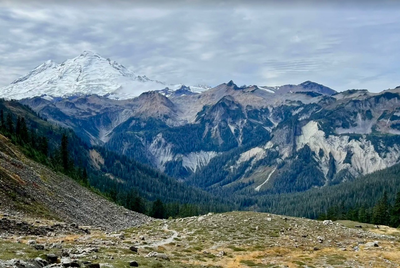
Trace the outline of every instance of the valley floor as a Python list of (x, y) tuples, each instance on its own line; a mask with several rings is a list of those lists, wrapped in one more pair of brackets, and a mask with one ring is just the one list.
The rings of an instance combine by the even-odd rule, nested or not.
[(263, 213), (243, 212), (234, 212), (219, 214), (211, 214), (195, 217), (167, 220), (156, 220), (141, 226), (111, 233), (89, 226), (85, 227), (36, 218), (29, 218), (19, 215), (11, 215), (0, 212), (0, 267), (42, 267), (47, 264), (53, 267), (99, 267), (126, 267), (130, 266), (149, 267), (398, 267), (400, 263), (400, 231), (386, 226), (376, 226), (345, 221), (339, 222), (326, 221), (322, 222), (307, 219), (287, 217)]

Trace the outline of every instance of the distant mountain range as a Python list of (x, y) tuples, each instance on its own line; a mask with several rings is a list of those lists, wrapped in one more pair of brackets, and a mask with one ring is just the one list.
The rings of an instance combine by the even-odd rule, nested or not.
[[(287, 85), (272, 87), (255, 85), (238, 87), (232, 80), (212, 88), (199, 90), (183, 85), (170, 86), (132, 73), (118, 63), (105, 59), (94, 53), (86, 52), (76, 58), (57, 65), (50, 62), (38, 67), (25, 77), (19, 79), (0, 91), (3, 97), (19, 99), (49, 121), (71, 128), (88, 144), (103, 146), (108, 149), (154, 167), (172, 176), (209, 191), (228, 194), (258, 195), (302, 191), (316, 187), (326, 187), (400, 163), (400, 88), (373, 94), (365, 90), (351, 90), (339, 93), (328, 87), (309, 81), (296, 85)], [(134, 97), (142, 89), (151, 90)]]

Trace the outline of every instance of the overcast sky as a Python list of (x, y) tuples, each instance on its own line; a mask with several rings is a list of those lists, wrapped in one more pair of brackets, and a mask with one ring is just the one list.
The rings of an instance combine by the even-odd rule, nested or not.
[(53, 1), (0, 0), (0, 87), (7, 85), (46, 60), (51, 59), (59, 63), (77, 56), (84, 50), (90, 50), (123, 64), (139, 74), (168, 83), (203, 84), (214, 86), (232, 79), (239, 85), (248, 84), (269, 85), (298, 84), (306, 80), (312, 80), (340, 91), (353, 88), (365, 88), (375, 92), (400, 86), (400, 6), (393, 1), (381, 2), (355, 1), (351, 4), (336, 4), (332, 1), (320, 4), (290, 1), (287, 5), (277, 5), (272, 2), (237, 1), (146, 1), (152, 4), (142, 4), (134, 1), (85, 1), (85, 5), (73, 0), (68, 4), (58, 4)]

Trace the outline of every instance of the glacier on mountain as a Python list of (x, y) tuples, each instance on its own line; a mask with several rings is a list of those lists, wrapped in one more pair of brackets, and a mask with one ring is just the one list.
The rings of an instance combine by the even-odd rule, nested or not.
[(47, 96), (48, 100), (52, 97), (65, 97), (77, 95), (86, 95), (95, 94), (101, 96), (107, 96), (114, 99), (129, 99), (138, 96), (141, 92), (159, 90), (167, 87), (171, 90), (176, 90), (182, 87), (182, 84), (171, 85), (142, 76), (136, 74), (117, 62), (104, 58), (97, 54), (89, 51), (85, 51), (74, 59), (69, 59), (60, 64), (58, 64), (50, 60), (38, 66), (26, 75), (17, 79), (8, 86), (2, 89), (2, 97), (8, 99), (18, 99), (29, 98), (37, 96)]

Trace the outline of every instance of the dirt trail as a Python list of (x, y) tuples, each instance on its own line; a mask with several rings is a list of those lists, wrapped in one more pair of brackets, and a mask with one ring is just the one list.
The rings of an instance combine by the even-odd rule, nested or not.
[(165, 224), (163, 228), (164, 231), (167, 232), (172, 232), (173, 234), (169, 238), (154, 242), (150, 244), (142, 245), (138, 246), (139, 248), (150, 247), (157, 247), (165, 245), (172, 243), (177, 236), (178, 236), (178, 232), (177, 231), (168, 229), (169, 228), (167, 224)]

